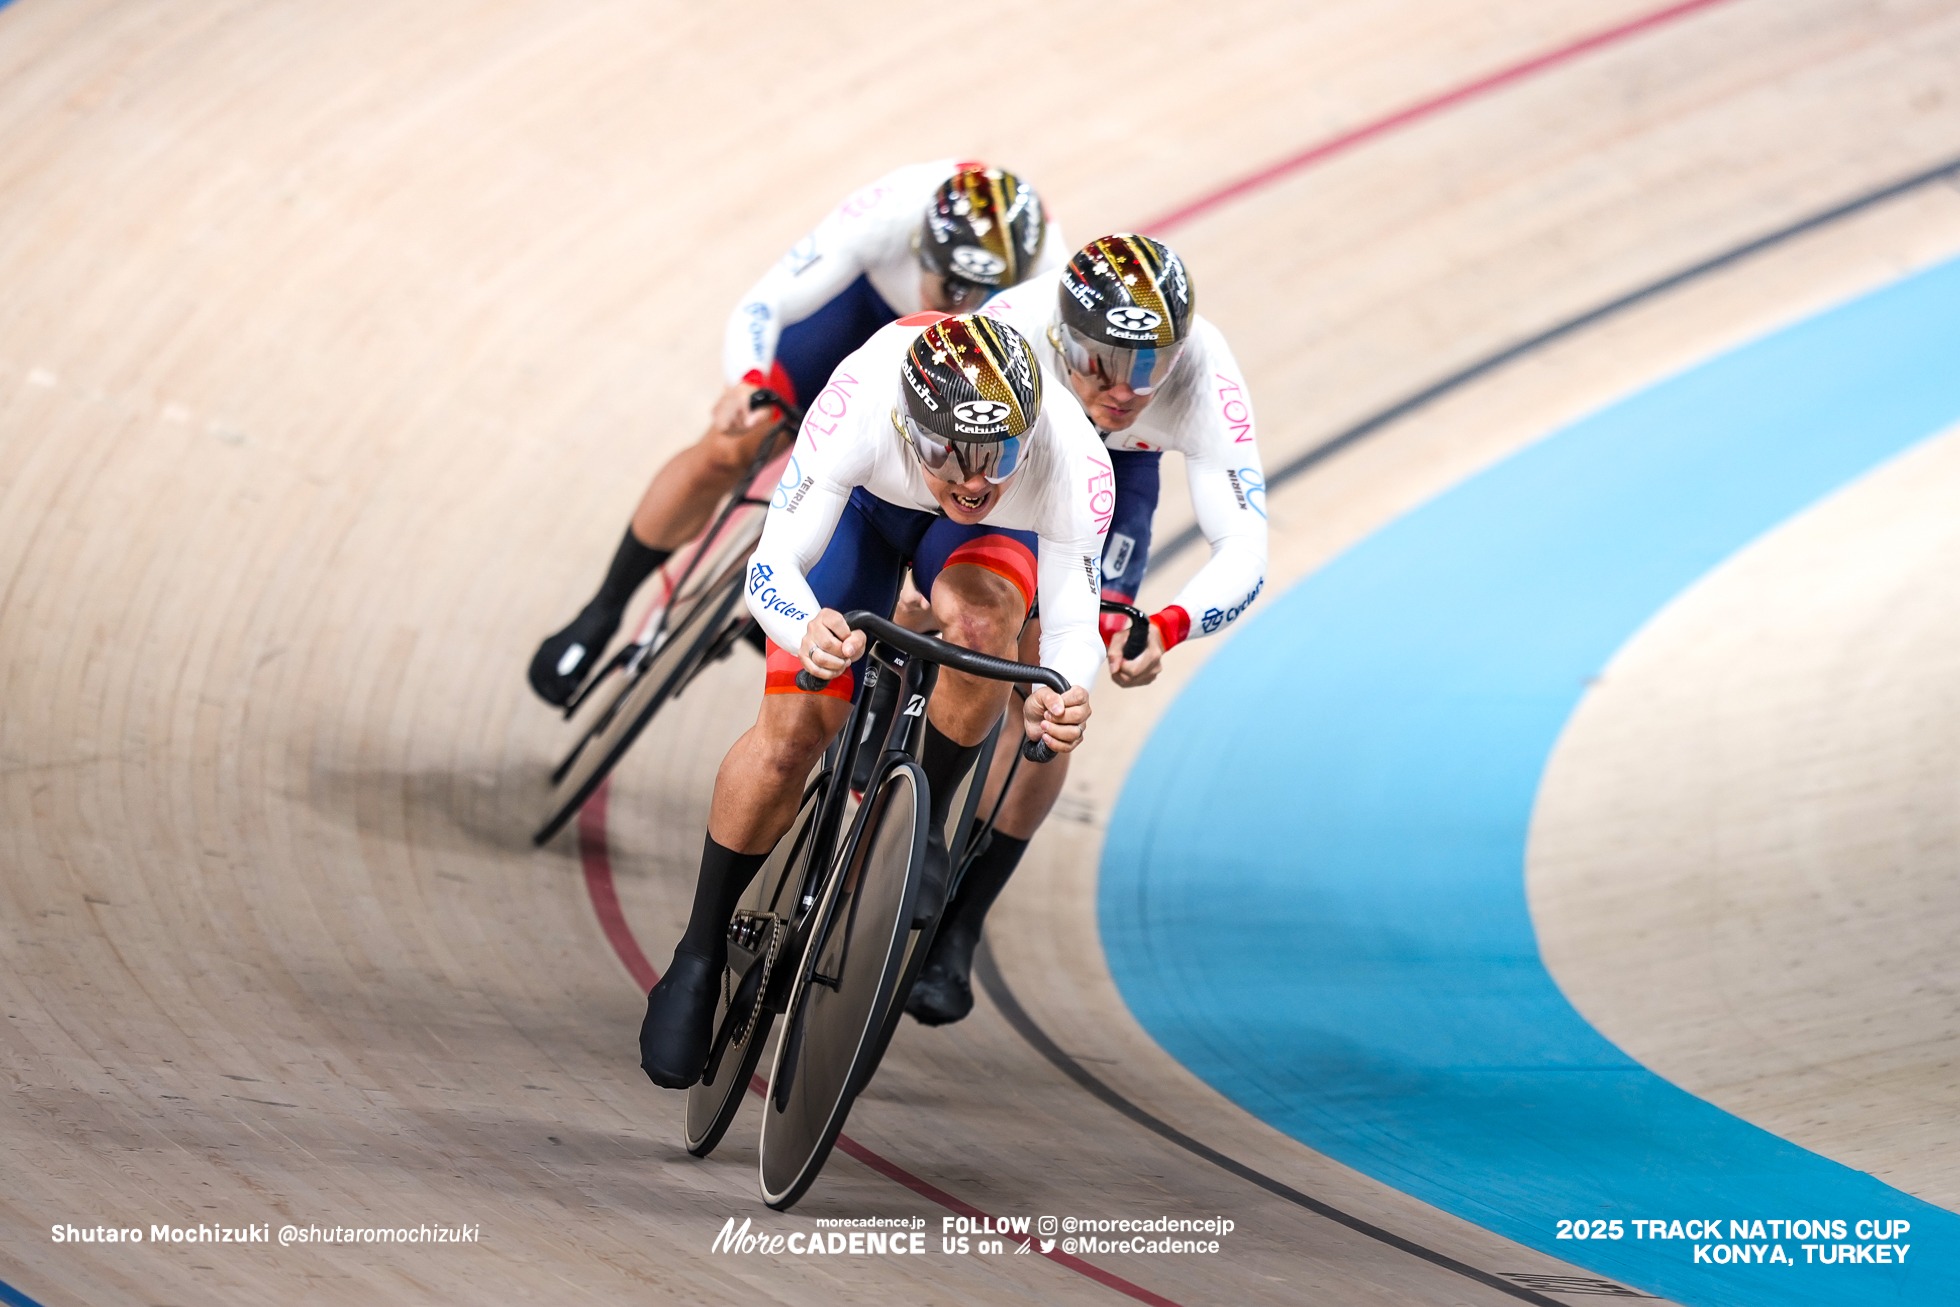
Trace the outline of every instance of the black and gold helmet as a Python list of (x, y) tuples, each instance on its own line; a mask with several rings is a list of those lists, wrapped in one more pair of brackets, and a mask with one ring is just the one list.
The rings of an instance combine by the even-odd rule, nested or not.
[(953, 282), (999, 290), (1017, 284), (1031, 274), (1041, 250), (1046, 225), (1040, 199), (1035, 189), (1008, 171), (969, 162), (939, 186), (928, 206), (916, 243), (921, 265)]
[(904, 393), (901, 428), (929, 473), (956, 484), (980, 474), (997, 485), (1012, 475), (1022, 453), (1022, 440), (1039, 415), (1042, 397), (1041, 376), (1028, 343), (1012, 326), (992, 318), (964, 315), (941, 318), (928, 326), (911, 345), (900, 368)]
[(1098, 377), (1109, 384), (1126, 384), (1139, 394), (1148, 394), (1169, 375), (1189, 334), (1194, 315), (1194, 296), (1184, 265), (1175, 253), (1155, 239), (1133, 234), (1116, 234), (1093, 241), (1075, 254), (1061, 277), (1059, 298), (1060, 322), (1050, 337), (1075, 373)]

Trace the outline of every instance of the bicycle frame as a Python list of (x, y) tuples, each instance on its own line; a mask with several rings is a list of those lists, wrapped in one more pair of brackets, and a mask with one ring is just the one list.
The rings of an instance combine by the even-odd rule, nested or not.
[[(903, 1010), (901, 996), (929, 949), (938, 919), (916, 915), (932, 797), (917, 755), (924, 741), (925, 709), (941, 665), (985, 679), (1034, 682), (1066, 694), (1068, 681), (1050, 669), (998, 658), (904, 629), (880, 615), (859, 610), (844, 615), (848, 625), (869, 635), (864, 691), (885, 675), (902, 675), (903, 707), (893, 717), (885, 740), (863, 740), (870, 694), (859, 693), (839, 737), (823, 757), (831, 788), (808, 822), (825, 837), (817, 857), (805, 863), (799, 901), (806, 906), (783, 957), (794, 957), (793, 965), (776, 964), (788, 983), (779, 1011), (784, 1017), (764, 1117), (760, 1162), (764, 1201), (781, 1211), (794, 1204), (814, 1180), (857, 1096), (873, 1076)], [(836, 840), (850, 792), (849, 771), (858, 748), (882, 749), (846, 838)], [(964, 837), (979, 790), (972, 780), (952, 838)], [(894, 830), (902, 844), (880, 843)]]
[[(818, 782), (834, 780), (827, 789), (816, 822), (811, 854), (804, 858), (795, 893), (797, 931), (781, 952), (786, 957), (803, 957), (808, 948), (821, 948), (822, 940), (807, 937), (808, 921), (804, 916), (814, 904), (824, 880), (844, 844), (845, 809), (851, 797), (850, 768), (858, 749), (879, 748), (879, 758), (863, 793), (873, 793), (886, 770), (897, 760), (917, 757), (922, 746), (925, 723), (924, 704), (929, 703), (940, 665), (874, 639), (868, 647), (865, 680), (844, 726), (826, 749), (817, 771)], [(901, 677), (901, 708), (882, 741), (861, 740), (873, 687), (882, 676)], [(786, 1006), (790, 969), (779, 968), (771, 980), (770, 992), (759, 997), (761, 1002), (780, 1014)], [(965, 861), (964, 834), (979, 801), (978, 773), (955, 829), (961, 845), (954, 851)], [(896, 738), (889, 732), (904, 722), (904, 734)], [(920, 709), (914, 714), (904, 712), (915, 701)]]

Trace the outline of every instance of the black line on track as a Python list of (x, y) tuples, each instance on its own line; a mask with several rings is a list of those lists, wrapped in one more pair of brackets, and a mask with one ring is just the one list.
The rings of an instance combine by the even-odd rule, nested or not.
[(1247, 1166), (1188, 1135), (1134, 1103), (1095, 1076), (1058, 1045), (1029, 1016), (1007, 986), (984, 939), (976, 954), (974, 972), (981, 986), (1015, 1031), (1050, 1063), (1094, 1097), (1137, 1124), (1182, 1149), (1289, 1202), (1386, 1245), (1539, 1307), (1565, 1307), (1556, 1301), (1454, 1259), (1352, 1215)]
[[(1267, 491), (1295, 478), (1344, 449), (1479, 378), (1563, 338), (1671, 290), (1778, 245), (1915, 190), (1960, 173), (1960, 155), (1926, 170), (1893, 182), (1710, 257), (1558, 323), (1530, 337), (1485, 356), (1357, 422), (1293, 458), (1267, 478)], [(1201, 530), (1193, 523), (1159, 547), (1151, 561), (1161, 563), (1204, 539)]]
[[(1932, 167), (1869, 191), (1660, 278), (1483, 357), (1359, 421), (1293, 458), (1267, 479), (1269, 491), (1415, 411), (1524, 356), (1666, 292), (1776, 246), (1943, 179), (1960, 176), (1960, 155)], [(1054, 1067), (1108, 1107), (1183, 1150), (1296, 1205), (1375, 1240), (1524, 1301), (1547, 1307), (1564, 1307), (1556, 1301), (1458, 1261), (1335, 1208), (1215, 1150), (1136, 1105), (1091, 1073), (1047, 1035), (1019, 1004), (983, 941), (975, 960), (975, 973), (981, 985), (1013, 1029)], [(1162, 545), (1153, 561), (1162, 562), (1203, 539), (1195, 523)]]

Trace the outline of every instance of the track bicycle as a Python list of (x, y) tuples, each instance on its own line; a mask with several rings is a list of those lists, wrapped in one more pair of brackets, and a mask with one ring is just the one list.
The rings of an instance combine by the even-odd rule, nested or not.
[[(1013, 704), (988, 739), (965, 784), (970, 787), (955, 807), (960, 814), (955, 830), (963, 837), (959, 843), (947, 838), (951, 867), (945, 903), (952, 904), (966, 872), (991, 843), (994, 828), (1020, 765), (1027, 759), (1044, 764), (1056, 756), (1044, 746), (1015, 750), (986, 818), (974, 822), (975, 802), (989, 775), (997, 734), (1020, 716)], [(926, 962), (941, 918), (935, 918), (926, 931), (915, 930), (909, 941), (894, 1002), (888, 1011), (885, 1026), (872, 1059), (873, 1068), (880, 1062), (903, 1017), (907, 997)], [(1130, 623), (1123, 652), (1125, 660), (1137, 658), (1146, 647), (1150, 630), (1147, 616), (1131, 604), (1107, 599), (1101, 601), (1101, 613), (1127, 617)], [(1025, 698), (1025, 684), (1015, 684), (1013, 693)], [(1038, 617), (1038, 605), (1028, 614), (1030, 623)], [(863, 753), (858, 766), (863, 771)], [(861, 780), (855, 788), (864, 789)]]
[[(783, 1021), (765, 1094), (760, 1153), (761, 1194), (769, 1206), (784, 1211), (799, 1199), (820, 1172), (854, 1101), (878, 1065), (900, 1011), (900, 983), (921, 965), (938, 918), (917, 915), (931, 797), (917, 758), (924, 737), (925, 713), (941, 665), (987, 679), (1037, 682), (1065, 694), (1068, 682), (1053, 670), (981, 654), (899, 626), (878, 614), (860, 610), (845, 615), (847, 624), (870, 635), (864, 690), (807, 788), (795, 823), (760, 871), (729, 925), (729, 957), (706, 1069), (689, 1093), (686, 1133), (689, 1151), (703, 1156), (717, 1144), (740, 1105), (777, 1016)], [(960, 865), (987, 760), (1002, 725), (998, 721), (948, 814), (947, 849), (953, 866)], [(869, 730), (874, 679), (897, 678), (903, 707), (878, 731)], [(861, 791), (850, 784), (857, 755), (864, 749), (877, 750), (877, 761)], [(1043, 740), (1025, 744), (1027, 756), (1040, 762), (1054, 756)]]
[[(789, 833), (759, 870), (731, 924), (729, 954), (709, 1057), (702, 1078), (689, 1092), (685, 1137), (689, 1152), (704, 1157), (716, 1147), (740, 1109), (744, 1089), (762, 1089), (755, 1075), (775, 1017), (784, 1010), (790, 981), (776, 964), (790, 925), (815, 904), (814, 880), (824, 860), (817, 853), (834, 849), (837, 832), (848, 828), (859, 797), (868, 787), (901, 702), (909, 702), (906, 676), (883, 671), (875, 660), (869, 664), (857, 711), (824, 755)], [(950, 808), (951, 826), (946, 842), (954, 867), (946, 898), (951, 903), (967, 870), (987, 846), (1009, 785), (1028, 751), (1016, 751), (996, 800), (985, 818), (975, 825), (979, 788), (989, 773), (998, 730), (988, 738), (965, 783), (967, 789)], [(931, 946), (931, 935), (915, 931), (909, 940), (900, 983), (874, 1058), (879, 1061), (897, 1027), (906, 995)], [(1148, 616), (1130, 604), (1105, 599), (1100, 609), (1130, 621), (1123, 657), (1136, 658), (1148, 643)], [(838, 792), (829, 788), (841, 765), (850, 782)], [(836, 793), (838, 807), (831, 813), (819, 812), (827, 794)]]
[(701, 670), (725, 657), (744, 639), (761, 648), (760, 633), (741, 600), (746, 564), (760, 538), (772, 494), (790, 453), (783, 436), (793, 439), (803, 414), (775, 392), (759, 388), (750, 398), (751, 409), (776, 408), (780, 419), (765, 437), (743, 482), (702, 535), (678, 552), (656, 574), (659, 596), (636, 632), (577, 692), (563, 711), (567, 720), (583, 714), (585, 725), (576, 742), (552, 771), (545, 816), (531, 839), (540, 846), (552, 838), (594, 793), (663, 705), (680, 694)]
[[(684, 1137), (689, 1153), (705, 1157), (717, 1146), (740, 1109), (746, 1090), (763, 1087), (755, 1075), (776, 1017), (788, 1009), (798, 955), (808, 937), (809, 914), (821, 898), (823, 873), (831, 866), (839, 832), (852, 829), (860, 796), (872, 790), (873, 774), (889, 755), (894, 719), (912, 722), (917, 737), (931, 686), (918, 685), (930, 663), (918, 658), (895, 667), (883, 657), (867, 657), (865, 683), (850, 717), (819, 763), (789, 831), (757, 873), (730, 923), (728, 955), (709, 1054), (701, 1079), (689, 1089)], [(987, 844), (1002, 799), (977, 826), (974, 819), (1002, 724), (997, 722), (950, 810), (946, 846), (953, 868), (946, 899), (950, 904), (967, 869)], [(867, 1051), (860, 1089), (882, 1057), (903, 1015), (903, 1000), (927, 958), (938, 919), (908, 929), (896, 983), (874, 1046)], [(967, 659), (983, 657), (880, 620), (860, 625), (861, 611), (846, 620), (878, 637), (895, 630), (908, 648), (926, 640), (928, 651), (951, 650), (961, 671)], [(1132, 606), (1105, 599), (1102, 611), (1123, 615), (1131, 622), (1123, 656), (1134, 659), (1148, 642), (1148, 617)], [(1037, 752), (1045, 762), (1052, 752), (1032, 745), (1016, 752), (1011, 767)], [(1042, 669), (995, 658), (1019, 678)], [(919, 716), (899, 719), (899, 706), (920, 704)], [(903, 658), (907, 649), (888, 640)]]

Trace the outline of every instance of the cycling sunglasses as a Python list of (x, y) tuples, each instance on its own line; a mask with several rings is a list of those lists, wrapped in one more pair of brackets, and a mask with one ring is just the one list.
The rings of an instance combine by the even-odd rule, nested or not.
[(907, 413), (903, 419), (905, 433), (920, 461), (929, 473), (943, 481), (957, 485), (979, 474), (992, 484), (1001, 485), (1013, 475), (1020, 460), (1022, 437), (1015, 437), (996, 442), (948, 441), (927, 430)]
[(1074, 373), (1099, 380), (1106, 387), (1125, 383), (1138, 395), (1148, 395), (1169, 376), (1184, 348), (1184, 341), (1164, 348), (1130, 349), (1087, 339), (1065, 324), (1049, 331), (1050, 339)]

